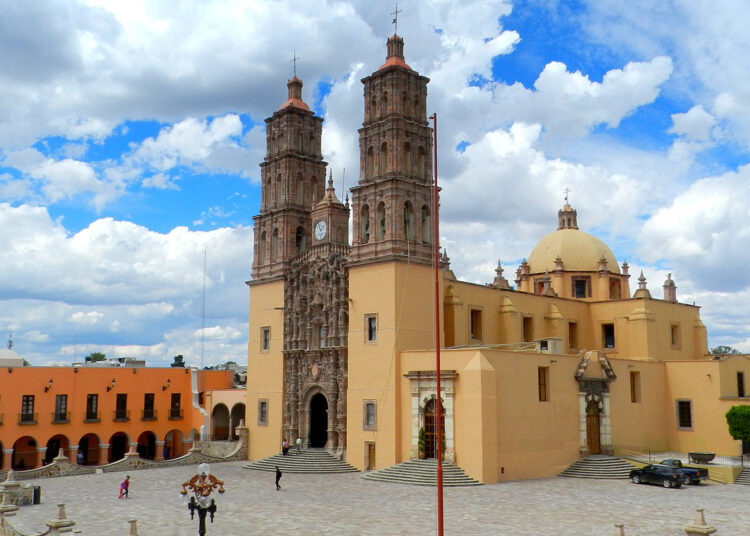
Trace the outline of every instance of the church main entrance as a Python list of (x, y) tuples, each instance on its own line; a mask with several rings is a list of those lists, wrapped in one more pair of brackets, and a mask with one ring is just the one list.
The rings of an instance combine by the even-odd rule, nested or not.
[(595, 400), (590, 400), (587, 405), (586, 412), (586, 428), (587, 446), (590, 454), (592, 455), (601, 453), (600, 431), (600, 410), (598, 404)]
[(326, 446), (328, 434), (328, 402), (325, 396), (321, 393), (317, 393), (310, 399), (310, 408), (309, 413), (310, 419), (309, 436), (308, 436), (310, 448), (322, 448)]
[[(435, 458), (437, 455), (437, 418), (438, 414), (437, 407), (438, 407), (437, 400), (433, 398), (426, 403), (424, 411), (425, 445), (425, 454), (427, 458)], [(445, 435), (445, 412), (441, 405), (441, 413), (440, 411), (442, 435)]]

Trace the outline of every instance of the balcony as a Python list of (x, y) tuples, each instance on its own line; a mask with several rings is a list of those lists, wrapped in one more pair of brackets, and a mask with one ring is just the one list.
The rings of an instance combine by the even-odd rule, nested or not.
[(172, 408), (171, 410), (170, 408), (168, 419), (171, 420), (179, 420), (183, 419), (183, 410), (179, 408)]
[(152, 421), (157, 420), (157, 410), (155, 409), (145, 409), (143, 410), (142, 411), (142, 415), (141, 420), (144, 421)]
[(27, 413), (21, 412), (23, 413), (19, 413), (19, 422), (18, 420), (19, 425), (36, 425), (37, 421), (38, 413)]
[(52, 412), (52, 424), (66, 424), (70, 422), (70, 412)]
[(129, 417), (129, 413), (131, 413), (127, 410), (115, 410), (114, 414), (113, 419), (116, 422), (126, 422), (130, 420)]
[(97, 423), (101, 422), (101, 420), (98, 412), (94, 411), (87, 411), (85, 414), (84, 423)]

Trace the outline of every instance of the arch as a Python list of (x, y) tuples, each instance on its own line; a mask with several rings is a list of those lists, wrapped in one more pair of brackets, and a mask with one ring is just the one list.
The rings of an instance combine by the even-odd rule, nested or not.
[(369, 242), (370, 234), (369, 207), (368, 205), (363, 205), (361, 209), (360, 218), (360, 243), (365, 244)]
[(144, 431), (138, 436), (136, 450), (140, 458), (152, 460), (156, 458), (156, 435), (150, 431)]
[(379, 242), (385, 239), (386, 227), (386, 211), (384, 202), (380, 202), (378, 205), (376, 214), (377, 228), (377, 234), (376, 238)]
[[(437, 425), (438, 409), (437, 398), (432, 398), (425, 404), (424, 411), (425, 447), (425, 453), (427, 458), (434, 458), (437, 454)], [(440, 416), (441, 434), (445, 442), (445, 410), (441, 400), (439, 414)]]
[(129, 436), (123, 432), (116, 432), (110, 437), (109, 444), (109, 462), (111, 463), (124, 458), (126, 453), (129, 451)]
[(295, 250), (297, 254), (305, 250), (305, 234), (304, 230), (302, 226), (298, 226), (295, 233)]
[(259, 252), (258, 254), (259, 264), (263, 264), (265, 262), (266, 248), (266, 242), (267, 238), (265, 230), (263, 231), (260, 236), (259, 243)]
[(414, 220), (413, 207), (410, 201), (405, 201), (403, 211), (404, 238), (410, 241), (414, 240)]
[(278, 228), (274, 228), (273, 230), (271, 242), (271, 260), (274, 261), (278, 260), (279, 252), (279, 232)]
[(183, 434), (179, 429), (171, 429), (165, 436), (163, 450), (163, 454), (164, 460), (172, 459), (184, 455)]
[(430, 210), (427, 205), (423, 205), (421, 209), (421, 238), (423, 243), (432, 243), (431, 236), (432, 228), (430, 214)]
[(13, 445), (13, 451), (11, 463), (11, 468), (15, 470), (24, 470), (34, 468), (36, 467), (37, 463), (38, 444), (34, 438), (30, 436), (22, 436), (15, 441)]
[(375, 172), (374, 167), (375, 162), (374, 151), (373, 147), (369, 147), (367, 150), (366, 159), (366, 172), (365, 174), (366, 178), (370, 178), (374, 176)]
[(231, 419), (232, 438), (237, 440), (238, 436), (236, 430), (240, 425), (241, 420), (246, 422), (246, 408), (244, 403), (236, 403), (232, 408), (230, 415)]
[(404, 173), (407, 177), (412, 175), (412, 163), (411, 146), (409, 142), (405, 142), (403, 148), (403, 169)]
[(229, 439), (229, 433), (230, 415), (228, 407), (224, 403), (220, 403), (213, 407), (211, 420), (212, 424), (212, 440), (225, 440)]
[(318, 392), (310, 397), (309, 406), (309, 417), (308, 440), (310, 448), (325, 448), (328, 438), (328, 400), (322, 392)]
[(388, 170), (388, 146), (386, 142), (383, 142), (380, 147), (379, 162), (378, 167), (379, 165), (378, 171), (379, 175), (384, 175)]
[[(47, 441), (46, 446), (45, 456), (43, 461), (43, 465), (50, 464), (59, 454), (61, 447), (64, 451), (65, 456), (70, 448), (70, 441), (64, 434), (56, 434)], [(76, 460), (71, 460), (69, 461), (73, 462)]]
[(93, 433), (88, 433), (81, 437), (78, 442), (78, 452), (83, 456), (79, 456), (81, 465), (97, 465), (99, 461), (100, 441), (99, 437)]
[(420, 146), (417, 152), (417, 158), (416, 173), (418, 174), (418, 178), (423, 179), (427, 178), (426, 161), (426, 153), (424, 147)]

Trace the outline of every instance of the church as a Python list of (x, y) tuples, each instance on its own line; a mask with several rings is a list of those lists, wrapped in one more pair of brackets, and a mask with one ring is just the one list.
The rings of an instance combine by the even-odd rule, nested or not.
[[(278, 454), (282, 440), (301, 438), (307, 447), (324, 448), (361, 470), (379, 469), (444, 449), (445, 458), (482, 483), (553, 476), (582, 456), (630, 451), (706, 451), (736, 456), (750, 449), (729, 435), (724, 415), (732, 405), (749, 404), (744, 382), (750, 371), (748, 356), (708, 356), (706, 331), (697, 306), (680, 303), (672, 275), (665, 280), (663, 297), (652, 297), (642, 273), (632, 293), (627, 262), (620, 265), (606, 243), (579, 229), (578, 213), (566, 200), (551, 228), (517, 270), (514, 288), (498, 265), (493, 282), (483, 285), (457, 280), (445, 252), (439, 260), (441, 367), (441, 398), (437, 399), (435, 362), (432, 173), (432, 131), (425, 115), (428, 80), (405, 62), (403, 39), (395, 34), (387, 40), (386, 62), (364, 80), (364, 122), (359, 130), (360, 166), (358, 183), (341, 199), (336, 193), (321, 152), (322, 122), (302, 99), (302, 81), (295, 77), (288, 81), (288, 97), (266, 122), (266, 154), (261, 166), (262, 200), (259, 214), (254, 217), (254, 254), (250, 281), (247, 400), (250, 460)], [(435, 436), (436, 419), (440, 417), (446, 439), (440, 447)]]

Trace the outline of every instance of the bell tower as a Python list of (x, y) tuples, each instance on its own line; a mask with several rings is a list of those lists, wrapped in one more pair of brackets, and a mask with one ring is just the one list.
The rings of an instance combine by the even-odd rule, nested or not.
[(385, 63), (375, 72), (362, 80), (364, 87), (364, 123), (359, 130), (360, 150), (360, 178), (357, 186), (352, 188), (353, 234), (351, 256), (351, 265), (392, 260), (405, 260), (431, 265), (432, 253), (432, 164), (431, 160), (432, 132), (426, 119), (427, 78), (414, 71), (404, 60), (404, 40), (395, 34), (387, 40), (387, 55)]
[(272, 116), (266, 120), (267, 150), (264, 160), (261, 164), (262, 196), (260, 214), (254, 217), (254, 254), (252, 272), (253, 280), (281, 277), (292, 258), (309, 248), (312, 242), (311, 208), (324, 196), (326, 163), (322, 159), (321, 145), (322, 118), (316, 116), (302, 99), (302, 81), (295, 76), (287, 82), (288, 98)]

